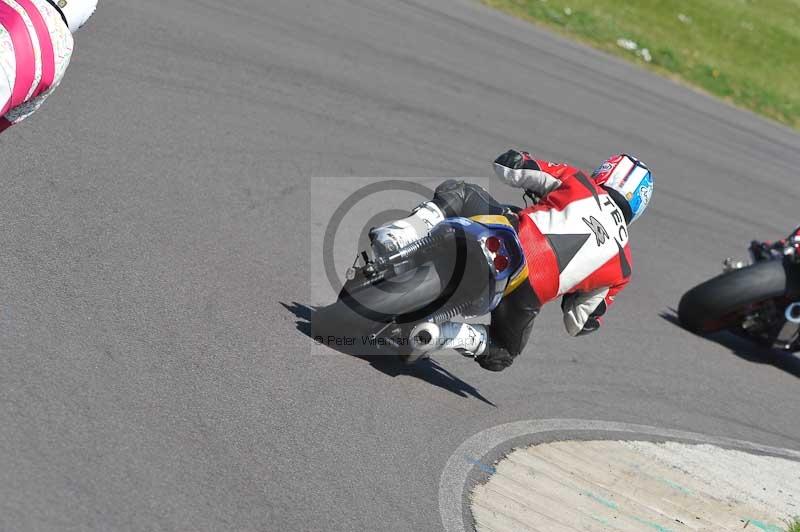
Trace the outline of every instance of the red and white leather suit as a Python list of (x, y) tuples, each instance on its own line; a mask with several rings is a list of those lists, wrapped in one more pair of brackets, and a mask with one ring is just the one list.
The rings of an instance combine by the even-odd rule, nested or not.
[(542, 198), (538, 203), (520, 213), (519, 235), (527, 261), (530, 284), (542, 305), (561, 296), (566, 330), (573, 336), (596, 329), (600, 324), (601, 317), (630, 280), (632, 269), (628, 229), (622, 210), (605, 189), (580, 169), (564, 164), (535, 159), (523, 152), (524, 160), (521, 168), (514, 169), (495, 163), (496, 174), (507, 184), (531, 190)]

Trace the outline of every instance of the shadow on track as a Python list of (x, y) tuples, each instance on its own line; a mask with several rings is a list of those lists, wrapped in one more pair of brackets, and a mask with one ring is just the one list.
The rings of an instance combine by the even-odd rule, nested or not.
[[(729, 332), (719, 332), (706, 335), (697, 335), (729, 349), (735, 355), (749, 362), (760, 364), (769, 364), (800, 379), (800, 358), (791, 353), (765, 347)], [(670, 308), (668, 312), (660, 312), (660, 317), (678, 327), (682, 328), (675, 309)]]
[[(475, 388), (451, 373), (432, 359), (424, 359), (411, 366), (405, 365), (392, 354), (376, 355), (374, 347), (370, 349), (370, 353), (359, 352), (357, 347), (349, 349), (343, 346), (336, 346), (335, 351), (367, 361), (375, 369), (392, 377), (407, 375), (420, 379), (430, 384), (446, 390), (464, 398), (473, 397), (491, 406), (497, 406), (487, 399)], [(316, 309), (294, 301), (291, 305), (281, 302), (281, 305), (297, 317), (296, 326), (297, 330), (313, 339), (311, 322), (313, 314)]]

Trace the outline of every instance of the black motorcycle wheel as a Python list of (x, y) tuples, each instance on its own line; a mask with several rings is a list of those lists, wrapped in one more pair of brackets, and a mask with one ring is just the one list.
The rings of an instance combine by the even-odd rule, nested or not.
[(355, 311), (341, 300), (338, 300), (333, 304), (317, 309), (312, 316), (311, 332), (316, 342), (341, 351), (356, 355), (379, 354), (376, 349), (371, 349), (367, 339), (384, 325), (372, 321)]
[[(312, 333), (316, 342), (351, 355), (364, 357), (393, 356), (407, 364), (413, 364), (420, 356), (412, 355), (412, 351), (408, 343), (402, 337), (401, 329), (395, 325), (389, 325), (388, 329), (384, 329), (387, 324), (372, 321), (340, 300), (332, 304), (317, 310), (312, 317)], [(376, 332), (383, 330), (378, 338), (372, 337)], [(397, 345), (393, 345), (388, 339), (396, 340)]]
[(688, 330), (698, 333), (710, 333), (726, 329), (736, 325), (738, 320), (742, 319), (747, 312), (772, 299), (784, 297), (788, 292), (786, 267), (781, 260), (773, 260), (759, 263), (721, 275), (697, 286), (686, 293), (680, 301), (678, 314), (681, 324)]
[[(443, 283), (437, 269), (429, 264), (388, 281), (381, 281), (375, 284), (365, 284), (349, 292), (343, 290), (344, 297), (340, 297), (335, 303), (319, 309), (312, 315), (312, 334), (316, 342), (335, 348), (350, 343), (352, 348), (347, 350), (350, 354), (371, 355), (392, 354), (407, 358), (410, 351), (407, 339), (397, 335), (397, 331), (409, 329), (410, 325), (399, 320), (399, 324), (375, 318), (379, 316), (401, 316), (405, 310), (422, 308), (435, 302), (443, 293)], [(370, 338), (380, 332), (380, 341)], [(393, 339), (398, 345), (391, 345)]]

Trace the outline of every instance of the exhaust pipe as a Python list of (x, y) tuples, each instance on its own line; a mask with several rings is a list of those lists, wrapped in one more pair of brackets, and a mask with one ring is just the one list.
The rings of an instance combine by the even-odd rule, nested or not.
[(424, 322), (416, 326), (412, 331), (410, 335), (410, 343), (412, 348), (416, 351), (423, 353), (427, 353), (435, 350), (440, 347), (441, 330), (436, 323)]
[(426, 322), (418, 325), (412, 330), (410, 337), (410, 345), (416, 351), (422, 353), (428, 353), (432, 351), (448, 349), (455, 349), (463, 355), (472, 358), (483, 353), (487, 345), (487, 334), (486, 327), (482, 325), (473, 325), (468, 323), (452, 322), (446, 322), (440, 325), (432, 322)]

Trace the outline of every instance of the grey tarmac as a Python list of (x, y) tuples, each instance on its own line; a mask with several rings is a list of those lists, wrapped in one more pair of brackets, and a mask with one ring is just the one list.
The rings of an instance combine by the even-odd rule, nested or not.
[[(742, 254), (750, 238), (780, 238), (798, 223), (800, 137), (794, 132), (515, 19), (463, 0), (236, 0), (104, 0), (88, 27), (77, 35), (76, 55), (63, 85), (35, 117), (0, 136), (3, 181), (0, 208), (0, 530), (29, 531), (144, 530), (265, 531), (439, 531), (438, 480), (450, 456), (467, 438), (499, 424), (532, 419), (573, 418), (649, 425), (800, 450), (799, 361), (762, 352), (727, 337), (700, 339), (675, 326), (669, 315), (685, 289), (717, 273), (723, 257)], [(656, 172), (657, 190), (650, 212), (631, 229), (635, 277), (596, 337), (571, 339), (564, 333), (556, 307), (544, 310), (529, 348), (509, 371), (495, 375), (456, 355), (443, 355), (413, 371), (334, 353), (317, 354), (303, 329), (311, 301), (309, 234), (310, 177), (324, 176), (489, 176), (491, 159), (513, 145), (589, 168), (621, 149), (640, 155)], [(491, 191), (508, 202), (520, 196), (497, 185)]]

